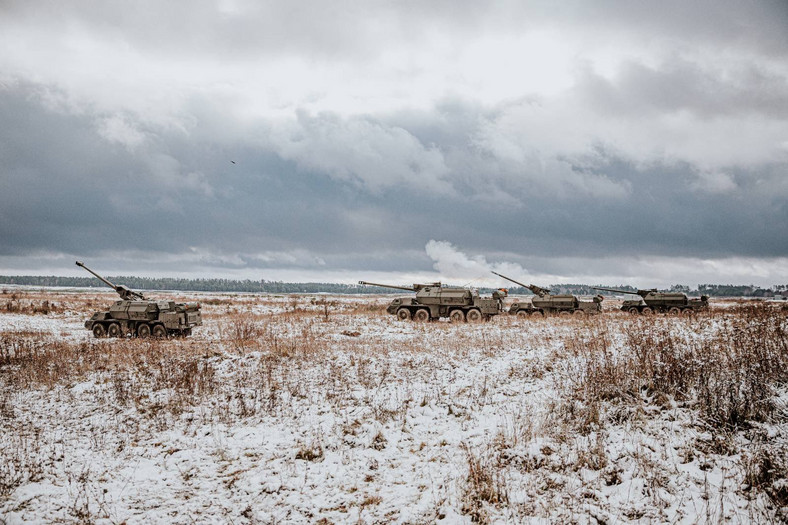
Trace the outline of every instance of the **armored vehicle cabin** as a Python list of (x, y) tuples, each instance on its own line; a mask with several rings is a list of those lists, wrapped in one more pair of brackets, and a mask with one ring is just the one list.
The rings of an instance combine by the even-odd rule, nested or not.
[(549, 290), (533, 285), (526, 285), (496, 272), (492, 273), (530, 290), (537, 296), (529, 302), (513, 302), (508, 311), (510, 315), (525, 316), (539, 316), (552, 315), (567, 316), (571, 315), (582, 316), (601, 312), (601, 303), (603, 299), (602, 295), (597, 295), (590, 301), (581, 301), (576, 296), (569, 294), (551, 294)]
[(655, 313), (667, 313), (673, 315), (687, 315), (708, 308), (708, 296), (703, 295), (699, 298), (689, 298), (684, 293), (676, 292), (660, 292), (656, 289), (649, 289), (643, 290), (639, 289), (635, 292), (629, 291), (596, 287), (594, 289), (623, 294), (639, 295), (641, 298), (637, 300), (624, 300), (620, 310), (633, 314), (651, 315)]
[(359, 284), (404, 290), (417, 292), (415, 297), (406, 297), (394, 299), (387, 308), (388, 313), (396, 316), (401, 320), (412, 320), (422, 322), (448, 317), (452, 322), (478, 322), (482, 320), (487, 320), (503, 311), (503, 298), (507, 295), (505, 290), (494, 291), (491, 297), (481, 297), (477, 290), (455, 287), (443, 287), (439, 282), (427, 284), (415, 284), (411, 287), (396, 286), (359, 281)]
[(142, 293), (133, 291), (122, 285), (115, 285), (87, 267), (81, 261), (75, 263), (89, 272), (106, 284), (116, 290), (121, 299), (113, 304), (108, 311), (95, 312), (91, 318), (85, 322), (85, 327), (93, 332), (95, 337), (123, 337), (128, 335), (142, 337), (152, 336), (162, 338), (172, 335), (186, 336), (191, 334), (192, 327), (202, 325), (200, 303), (176, 303), (172, 301), (154, 301), (146, 300)]

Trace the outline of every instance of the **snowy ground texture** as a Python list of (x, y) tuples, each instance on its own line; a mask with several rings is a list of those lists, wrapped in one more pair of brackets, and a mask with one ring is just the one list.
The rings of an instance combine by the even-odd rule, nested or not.
[(382, 310), (388, 298), (316, 296), (270, 297), (193, 294), (172, 297), (202, 302), (205, 323), (191, 338), (160, 341), (94, 339), (82, 326), (85, 317), (113, 301), (112, 295), (92, 292), (4, 290), (0, 302), (0, 523), (623, 523), (779, 523), (788, 521), (788, 349), (786, 308), (775, 304), (735, 303), (692, 318), (634, 318), (612, 311), (589, 319), (520, 319), (503, 315), (484, 325), (400, 322)]

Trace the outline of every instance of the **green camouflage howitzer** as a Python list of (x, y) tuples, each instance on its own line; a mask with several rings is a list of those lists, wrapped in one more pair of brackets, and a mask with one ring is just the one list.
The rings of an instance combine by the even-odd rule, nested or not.
[(552, 315), (567, 316), (571, 315), (582, 316), (589, 314), (596, 314), (601, 312), (601, 303), (603, 299), (599, 294), (590, 301), (581, 301), (576, 296), (569, 294), (551, 294), (550, 290), (533, 285), (527, 285), (493, 271), (492, 273), (516, 284), (532, 291), (537, 297), (528, 302), (514, 301), (508, 311), (510, 315), (529, 316), (539, 316)]
[(78, 260), (75, 264), (88, 271), (117, 292), (121, 299), (113, 304), (108, 311), (95, 312), (91, 318), (85, 322), (85, 327), (93, 332), (95, 337), (123, 337), (128, 336), (165, 338), (170, 335), (189, 336), (193, 328), (202, 324), (200, 303), (176, 303), (172, 301), (156, 301), (146, 300), (143, 294), (132, 290), (122, 285), (115, 285), (86, 266)]
[(708, 296), (703, 295), (699, 298), (688, 298), (686, 294), (679, 292), (660, 292), (656, 289), (639, 289), (635, 292), (608, 288), (594, 287), (594, 289), (623, 294), (638, 295), (642, 298), (638, 300), (624, 300), (620, 310), (633, 314), (651, 315), (655, 313), (665, 313), (673, 315), (689, 315), (695, 312), (708, 308)]
[(506, 290), (495, 290), (491, 297), (481, 297), (477, 290), (457, 287), (443, 287), (440, 282), (425, 284), (415, 284), (410, 287), (390, 285), (359, 281), (361, 285), (375, 286), (416, 292), (415, 297), (396, 298), (388, 306), (386, 310), (389, 314), (396, 315), (398, 319), (424, 322), (441, 318), (448, 318), (453, 322), (476, 322), (487, 320), (503, 311), (503, 299), (506, 295)]

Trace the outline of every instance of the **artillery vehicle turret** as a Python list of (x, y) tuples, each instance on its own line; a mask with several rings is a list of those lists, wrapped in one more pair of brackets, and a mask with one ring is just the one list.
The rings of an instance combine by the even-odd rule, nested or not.
[(641, 299), (635, 300), (624, 300), (620, 310), (633, 314), (651, 315), (655, 313), (667, 313), (673, 315), (687, 315), (700, 310), (708, 308), (708, 296), (703, 295), (699, 298), (688, 298), (686, 294), (679, 292), (660, 292), (656, 289), (639, 289), (635, 292), (623, 290), (595, 287), (594, 289), (622, 294), (639, 295)]
[(85, 322), (85, 327), (93, 332), (95, 337), (120, 337), (129, 336), (165, 338), (169, 335), (190, 335), (193, 327), (202, 325), (200, 303), (176, 303), (172, 301), (156, 301), (146, 300), (143, 294), (132, 290), (122, 285), (115, 285), (77, 260), (76, 265), (85, 269), (117, 292), (121, 299), (110, 306), (109, 310), (95, 312), (91, 318)]
[(550, 290), (534, 285), (527, 285), (493, 271), (492, 273), (532, 291), (537, 297), (528, 302), (514, 301), (508, 311), (510, 315), (529, 316), (536, 316), (555, 315), (566, 316), (571, 315), (582, 316), (588, 314), (596, 314), (601, 312), (601, 303), (603, 299), (602, 295), (597, 295), (590, 301), (581, 301), (576, 296), (569, 294), (551, 294)]
[(422, 322), (448, 317), (452, 322), (478, 322), (482, 320), (487, 320), (503, 311), (503, 298), (507, 295), (505, 290), (495, 290), (491, 297), (483, 297), (474, 289), (455, 287), (443, 287), (440, 282), (425, 284), (415, 284), (411, 287), (397, 286), (360, 281), (359, 284), (417, 292), (415, 297), (404, 297), (394, 299), (388, 306), (386, 310), (389, 314), (395, 315), (401, 320), (412, 320)]

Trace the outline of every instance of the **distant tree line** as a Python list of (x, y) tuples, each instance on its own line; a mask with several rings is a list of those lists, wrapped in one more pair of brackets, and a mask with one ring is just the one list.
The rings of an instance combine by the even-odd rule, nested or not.
[[(134, 290), (165, 290), (186, 291), (282, 293), (385, 294), (400, 294), (408, 292), (394, 289), (354, 284), (320, 283), (289, 283), (278, 281), (254, 280), (158, 278), (126, 276), (112, 276), (107, 279), (117, 284), (123, 284)], [(688, 286), (676, 284), (666, 290), (698, 295), (737, 297), (743, 296), (756, 297), (769, 297), (788, 294), (788, 285), (778, 285), (771, 288), (762, 288), (751, 285), (730, 285), (700, 284), (695, 291)], [(0, 285), (54, 286), (59, 287), (92, 288), (108, 288), (94, 277), (22, 276), (0, 276)], [(600, 293), (589, 285), (577, 284), (561, 284), (548, 287), (554, 294), (594, 295)], [(509, 287), (509, 294), (530, 295), (530, 290), (522, 287)], [(603, 286), (603, 287), (635, 292), (636, 288), (625, 285)], [(480, 288), (481, 293), (490, 293), (493, 288)]]

